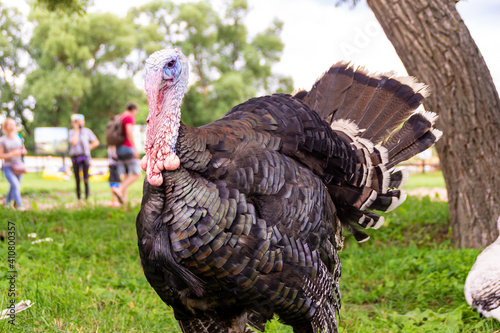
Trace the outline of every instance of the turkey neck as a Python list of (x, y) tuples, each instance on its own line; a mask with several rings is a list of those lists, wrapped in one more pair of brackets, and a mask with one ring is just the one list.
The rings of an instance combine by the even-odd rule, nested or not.
[(148, 99), (148, 103), (150, 112), (147, 119), (148, 125), (146, 132), (146, 140), (145, 145), (146, 155), (142, 161), (142, 166), (147, 172), (148, 181), (153, 185), (157, 186), (161, 185), (162, 179), (161, 174), (162, 170), (172, 171), (178, 168), (180, 163), (178, 156), (176, 154), (176, 145), (179, 133), (181, 110), (180, 110), (185, 91), (184, 83), (179, 82), (178, 84), (159, 91), (158, 95)]
[(147, 118), (148, 125), (146, 133), (146, 152), (151, 153), (157, 152), (161, 146), (165, 145), (169, 148), (171, 152), (175, 153), (175, 145), (179, 129), (181, 113), (180, 109), (184, 95), (184, 89), (176, 85), (159, 92), (157, 98), (149, 98), (148, 103), (150, 111)]

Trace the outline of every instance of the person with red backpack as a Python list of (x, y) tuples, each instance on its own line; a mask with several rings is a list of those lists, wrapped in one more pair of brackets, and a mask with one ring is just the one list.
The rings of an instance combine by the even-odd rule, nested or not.
[(139, 159), (139, 152), (134, 142), (133, 127), (135, 124), (135, 118), (138, 112), (138, 108), (137, 104), (133, 102), (129, 102), (126, 106), (126, 110), (114, 118), (108, 123), (106, 135), (108, 146), (112, 145), (116, 146), (116, 153), (118, 160), (117, 164), (120, 175), (124, 175), (120, 188), (114, 187), (111, 188), (112, 192), (123, 205), (127, 202), (128, 192), (128, 188), (140, 177), (141, 169)]

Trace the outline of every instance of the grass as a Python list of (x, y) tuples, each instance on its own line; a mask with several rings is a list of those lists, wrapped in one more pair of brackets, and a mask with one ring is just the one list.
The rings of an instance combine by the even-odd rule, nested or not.
[[(74, 209), (65, 208), (75, 197), (72, 182), (43, 181), (37, 174), (26, 176), (23, 182), (23, 194), (27, 200), (57, 204), (54, 208), (46, 210), (37, 209), (21, 212), (0, 208), (0, 232), (6, 232), (8, 220), (16, 224), (16, 301), (28, 299), (35, 303), (33, 307), (16, 315), (16, 327), (4, 320), (0, 321), (0, 332), (180, 332), (171, 311), (156, 295), (145, 279), (139, 263), (134, 223), (139, 207), (133, 205), (129, 211), (92, 204)], [(500, 330), (500, 323), (481, 318), (466, 305), (463, 295), (463, 282), (479, 251), (453, 248), (448, 241), (447, 203), (411, 198), (395, 212), (386, 214), (386, 224), (379, 230), (369, 231), (372, 237), (369, 242), (359, 245), (350, 236), (346, 236), (345, 249), (341, 252), (342, 268), (341, 288), (343, 297), (340, 332), (492, 332)], [(8, 307), (7, 244), (4, 240), (0, 245), (0, 310)], [(92, 184), (93, 203), (111, 199), (105, 182)], [(267, 324), (267, 332), (292, 332), (275, 320)], [(131, 198), (140, 199), (142, 186), (138, 181), (131, 192)], [(37, 239), (44, 239), (51, 237), (53, 242), (31, 243)], [(0, 180), (0, 193), (6, 192), (5, 180)], [(36, 233), (36, 238), (28, 237), (32, 233)]]
[[(27, 202), (29, 207), (42, 209), (49, 206), (71, 204), (76, 202), (76, 194), (74, 177), (69, 180), (54, 180), (44, 179), (40, 173), (29, 173), (24, 175), (21, 183), (23, 202)], [(91, 204), (102, 203), (111, 199), (108, 181), (92, 181), (89, 183), (90, 189), (90, 196), (88, 202)], [(129, 188), (129, 198), (139, 200), (142, 194), (142, 188), (143, 178), (141, 178)], [(0, 195), (3, 196), (8, 192), (9, 184), (1, 174), (0, 183)], [(84, 195), (84, 189), (83, 182), (81, 182), (82, 195)]]
[(484, 320), (466, 304), (463, 293), (463, 285), (469, 270), (480, 251), (471, 249), (456, 249), (451, 246), (449, 239), (447, 204), (442, 202), (434, 202), (427, 197), (420, 199), (410, 197), (398, 210), (386, 214), (386, 224), (379, 230), (371, 231), (371, 240), (358, 246), (350, 235), (346, 239), (345, 249), (340, 255), (343, 269), (342, 273), (341, 288), (343, 292), (343, 305), (341, 331), (350, 332), (492, 332), (500, 329), (500, 324), (492, 320)]
[(411, 173), (409, 178), (404, 188), (408, 190), (412, 190), (416, 188), (423, 187), (429, 188), (440, 187), (444, 188), (446, 187), (442, 172), (438, 171), (437, 172), (417, 173)]
[[(163, 327), (170, 327), (176, 325), (169, 311), (153, 293), (143, 275), (139, 264), (134, 226), (134, 220), (139, 208), (128, 211), (97, 206), (83, 208), (79, 210), (56, 209), (48, 211), (30, 211), (21, 215), (11, 211), (5, 211), (4, 223), (11, 221), (16, 224), (17, 241), (16, 250), (17, 254), (16, 265), (18, 276), (16, 283), (17, 300), (28, 299), (36, 303), (33, 307), (19, 314), (16, 319), (18, 332), (160, 332)], [(6, 290), (7, 286), (5, 278), (7, 259), (2, 259), (1, 290)], [(52, 238), (53, 242), (31, 243), (34, 239), (26, 236), (31, 233), (37, 233), (37, 239)], [(0, 323), (0, 331), (13, 328), (5, 320)], [(7, 294), (3, 292), (1, 298), (2, 308), (6, 308)]]

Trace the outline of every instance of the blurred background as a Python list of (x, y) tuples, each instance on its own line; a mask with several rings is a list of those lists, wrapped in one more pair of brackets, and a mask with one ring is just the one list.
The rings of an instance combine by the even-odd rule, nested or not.
[[(189, 57), (191, 66), (191, 87), (183, 105), (182, 116), (186, 124), (198, 126), (217, 119), (235, 105), (255, 96), (277, 92), (291, 92), (297, 89), (310, 87), (321, 74), (337, 61), (348, 60), (378, 72), (396, 71), (405, 74), (405, 69), (372, 12), (364, 2), (337, 5), (336, 1), (319, 0), (301, 1), (270, 0), (206, 1), (150, 1), (130, 0), (118, 1), (96, 0), (4, 0), (0, 2), (2, 34), (0, 38), (0, 122), (7, 116), (16, 117), (31, 156), (35, 151), (35, 127), (68, 127), (71, 113), (85, 114), (87, 124), (104, 143), (105, 120), (122, 111), (128, 100), (136, 101), (141, 108), (136, 123), (144, 125), (148, 110), (143, 88), (143, 64), (146, 57), (156, 50), (173, 45), (180, 47)], [(489, 65), (494, 82), (500, 81), (500, 63), (495, 61), (500, 49), (500, 41), (495, 37), (500, 28), (500, 3), (493, 0), (460, 1), (456, 6)], [(98, 158), (106, 155), (103, 146), (94, 153)]]
[[(321, 74), (338, 61), (347, 60), (376, 72), (396, 71), (406, 75), (405, 68), (365, 0), (214, 0), (210, 1), (70, 0), (0, 0), (0, 124), (7, 116), (15, 119), (29, 152), (25, 159), (30, 173), (23, 175), (22, 194), (27, 212), (0, 207), (5, 226), (0, 228), (0, 242), (7, 237), (7, 220), (16, 223), (17, 263), (17, 300), (31, 299), (36, 305), (18, 315), (16, 327), (0, 320), (0, 331), (29, 332), (181, 332), (171, 312), (153, 292), (145, 279), (138, 259), (135, 221), (142, 196), (142, 181), (136, 182), (130, 189), (130, 205), (117, 209), (104, 205), (111, 197), (107, 177), (105, 127), (111, 116), (123, 111), (127, 102), (134, 101), (140, 105), (135, 136), (140, 142), (148, 111), (143, 85), (143, 62), (154, 51), (175, 45), (189, 57), (191, 67), (190, 88), (182, 106), (183, 122), (196, 127), (219, 118), (233, 106), (255, 96), (310, 87)], [(440, 161), (433, 149), (425, 152), (405, 166), (414, 171), (405, 187), (411, 196), (399, 209), (384, 215), (386, 222), (368, 242), (358, 245), (347, 232), (345, 249), (340, 253), (342, 262), (342, 309), (341, 332), (500, 332), (500, 323), (479, 317), (465, 302), (463, 287), (465, 279), (480, 249), (497, 237), (498, 195), (498, 137), (485, 130), (498, 129), (498, 96), (494, 86), (500, 83), (500, 38), (500, 2), (496, 0), (462, 0), (455, 5), (480, 50), (479, 56), (458, 50), (456, 59), (472, 63), (486, 61), (485, 70), (466, 75), (473, 87), (482, 82), (491, 98), (471, 97), (451, 85), (438, 85), (430, 97), (443, 101), (438, 126), (445, 134), (438, 143), (444, 156)], [(84, 114), (87, 126), (97, 135), (102, 145), (92, 152), (90, 201), (83, 203), (76, 202), (67, 149), (71, 114)], [(371, 3), (444, 4), (454, 9), (455, 0), (389, 1), (367, 0)], [(8, 290), (6, 257), (0, 264), (0, 290)], [(292, 332), (275, 320), (267, 324), (267, 332)], [(477, 121), (473, 130), (458, 128), (471, 122), (470, 114), (487, 115)], [(0, 200), (9, 191), (9, 184), (0, 173)], [(7, 308), (7, 292), (0, 292), (0, 309)], [(459, 115), (449, 122), (447, 106)], [(458, 82), (452, 74), (446, 82)], [(470, 134), (468, 142), (457, 140)], [(465, 38), (459, 46), (470, 46)], [(444, 34), (452, 35), (453, 25)]]

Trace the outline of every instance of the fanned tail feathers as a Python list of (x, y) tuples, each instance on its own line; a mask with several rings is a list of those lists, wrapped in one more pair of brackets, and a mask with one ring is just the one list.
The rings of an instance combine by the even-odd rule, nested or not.
[(379, 228), (383, 223), (383, 218), (370, 210), (389, 211), (400, 205), (406, 198), (406, 194), (401, 189), (408, 177), (404, 170), (392, 170), (396, 165), (427, 149), (441, 137), (441, 132), (433, 127), (437, 117), (434, 113), (417, 110), (429, 93), (427, 87), (412, 77), (398, 77), (391, 73), (383, 74), (370, 74), (365, 68), (352, 66), (348, 63), (342, 62), (334, 65), (315, 83), (310, 91), (301, 91), (294, 96), (301, 99), (321, 116), (339, 136), (348, 142), (357, 152), (359, 161), (355, 172), (350, 179), (339, 185), (328, 184), (329, 191), (336, 204), (338, 215), (344, 226), (351, 231), (359, 242), (365, 241), (370, 237), (359, 228)]

